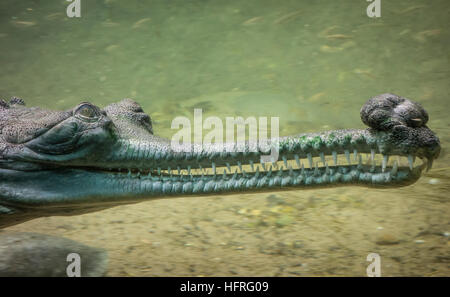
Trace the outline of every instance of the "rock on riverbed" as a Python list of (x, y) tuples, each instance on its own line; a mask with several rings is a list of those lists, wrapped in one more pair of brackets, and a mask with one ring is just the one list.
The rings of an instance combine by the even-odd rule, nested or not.
[(80, 257), (80, 266), (81, 276), (100, 276), (104, 275), (106, 271), (108, 258), (106, 250), (87, 246), (69, 239), (42, 234), (19, 232), (21, 233), (0, 232), (0, 276), (31, 276), (35, 277), (46, 276), (57, 276), (62, 277), (67, 276), (66, 269), (73, 261), (67, 261), (67, 256), (72, 253), (77, 253)]

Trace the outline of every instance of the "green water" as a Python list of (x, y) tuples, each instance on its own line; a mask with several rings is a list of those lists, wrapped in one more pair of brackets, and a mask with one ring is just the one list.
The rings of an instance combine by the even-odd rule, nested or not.
[(447, 146), (450, 142), (448, 109), (449, 91), (450, 6), (446, 0), (382, 1), (381, 18), (371, 19), (366, 14), (367, 1), (234, 0), (156, 1), (81, 0), (81, 18), (67, 18), (66, 13), (67, 1), (4, 1), (0, 2), (0, 97), (7, 98), (14, 96), (24, 98), (28, 105), (57, 109), (70, 109), (83, 100), (103, 106), (129, 96), (138, 102), (153, 117), (155, 134), (170, 137), (175, 131), (170, 129), (171, 121), (178, 115), (192, 116), (193, 108), (203, 108), (205, 115), (279, 116), (281, 135), (337, 128), (362, 128), (358, 110), (370, 96), (390, 92), (421, 102), (430, 115), (429, 127), (439, 135), (444, 150), (433, 169), (412, 186), (393, 190), (374, 190), (347, 188), (285, 193), (165, 200), (115, 208), (98, 213), (68, 218), (41, 218), (9, 229), (38, 231), (66, 236), (89, 244), (108, 248), (111, 259), (109, 275), (365, 275), (366, 257), (369, 252), (379, 252), (383, 258), (383, 274), (388, 275), (450, 275), (448, 234), (450, 230), (448, 196), (450, 185)]

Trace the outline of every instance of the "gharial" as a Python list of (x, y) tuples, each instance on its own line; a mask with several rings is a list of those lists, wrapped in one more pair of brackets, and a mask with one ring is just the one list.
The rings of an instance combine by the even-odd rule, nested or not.
[(277, 139), (280, 160), (268, 164), (260, 163), (260, 158), (269, 152), (260, 150), (253, 151), (254, 144), (247, 141), (243, 150), (235, 144), (198, 146), (184, 143), (185, 151), (172, 150), (171, 141), (154, 135), (151, 119), (135, 101), (128, 99), (109, 105), (102, 109), (88, 102), (82, 102), (73, 109), (65, 111), (52, 111), (36, 107), (26, 108), (23, 99), (13, 98), (8, 102), (0, 100), (0, 228), (10, 226), (38, 217), (60, 215), (75, 215), (99, 210), (119, 205), (159, 198), (198, 196), (202, 194), (294, 190), (312, 187), (347, 185), (358, 185), (372, 187), (397, 187), (412, 184), (420, 177), (422, 170), (431, 168), (433, 160), (438, 157), (440, 150), (439, 138), (426, 125), (429, 115), (420, 104), (394, 94), (382, 94), (369, 99), (360, 111), (361, 120), (370, 127), (364, 130), (352, 129), (293, 135)]

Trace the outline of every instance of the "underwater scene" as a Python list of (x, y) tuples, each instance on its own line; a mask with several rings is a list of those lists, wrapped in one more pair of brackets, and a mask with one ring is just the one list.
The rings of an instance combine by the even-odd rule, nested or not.
[[(75, 1), (1, 0), (0, 5), (0, 179), (0, 266), (0, 275), (33, 275), (20, 264), (43, 268), (37, 275), (56, 275), (57, 254), (68, 265), (62, 247), (80, 245), (86, 252), (80, 256), (84, 275), (101, 276), (371, 276), (450, 276), (450, 120), (449, 113), (450, 85), (450, 2), (443, 0), (376, 1), (284, 0), (83, 0)], [(281, 136), (278, 161), (259, 162), (261, 154), (252, 150), (211, 153), (220, 138), (198, 151), (174, 152), (171, 142), (180, 130), (180, 123), (193, 123), (185, 136), (192, 143), (218, 128), (222, 137), (239, 134), (225, 119), (238, 117), (255, 119), (256, 127)], [(197, 136), (196, 116), (202, 115), (202, 137)], [(249, 126), (244, 139), (251, 141)]]

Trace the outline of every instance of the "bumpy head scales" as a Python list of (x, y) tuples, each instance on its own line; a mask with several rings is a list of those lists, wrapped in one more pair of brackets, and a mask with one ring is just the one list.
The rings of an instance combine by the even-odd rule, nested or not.
[(440, 150), (440, 145), (438, 137), (426, 126), (428, 119), (428, 115), (424, 108), (418, 103), (397, 95), (386, 93), (370, 98), (361, 109), (360, 113), (362, 121), (372, 129), (378, 131), (384, 131), (390, 135), (390, 141), (397, 146), (403, 147), (405, 153), (414, 150), (417, 155), (433, 159), (438, 157)]
[(397, 125), (401, 125), (409, 127), (420, 127), (425, 125), (428, 120), (428, 115), (424, 108), (418, 103), (396, 95), (387, 93), (370, 98), (362, 108), (360, 112), (362, 121), (367, 125), (377, 130), (381, 130), (385, 131), (390, 130)]

